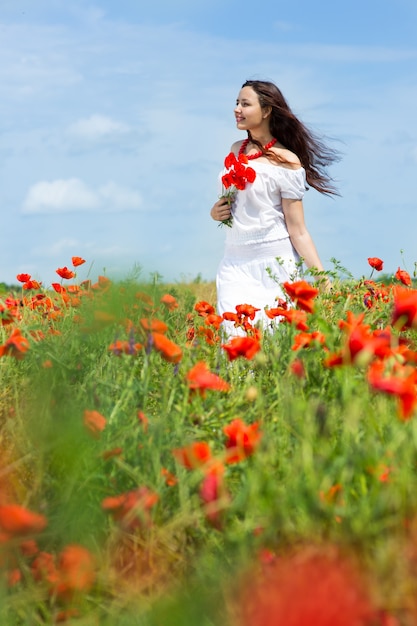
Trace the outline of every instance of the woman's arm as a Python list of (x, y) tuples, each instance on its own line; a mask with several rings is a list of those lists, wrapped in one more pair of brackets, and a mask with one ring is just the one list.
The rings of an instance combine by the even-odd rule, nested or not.
[(303, 204), (301, 200), (285, 199), (283, 197), (282, 202), (283, 210), (288, 232), (292, 243), (294, 247), (308, 268), (315, 268), (320, 271), (324, 270), (323, 266), (310, 233), (308, 231), (305, 222)]

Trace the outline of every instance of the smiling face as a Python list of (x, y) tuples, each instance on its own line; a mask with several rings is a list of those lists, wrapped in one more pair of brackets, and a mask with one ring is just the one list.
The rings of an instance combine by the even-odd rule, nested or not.
[(257, 93), (250, 87), (247, 86), (241, 89), (239, 93), (234, 111), (235, 115), (237, 128), (241, 130), (264, 132), (269, 129), (269, 122), (268, 120), (270, 112), (269, 110), (261, 107)]

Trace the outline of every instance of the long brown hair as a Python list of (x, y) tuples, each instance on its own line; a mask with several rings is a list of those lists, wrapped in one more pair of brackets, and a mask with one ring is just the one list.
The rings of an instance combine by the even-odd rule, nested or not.
[[(270, 132), (285, 148), (296, 154), (305, 170), (307, 183), (321, 193), (328, 194), (339, 194), (333, 183), (331, 178), (326, 171), (327, 166), (339, 159), (339, 153), (327, 146), (297, 118), (290, 108), (282, 93), (274, 83), (268, 81), (248, 80), (241, 87), (251, 87), (257, 94), (262, 108), (271, 107), (270, 122)], [(270, 158), (276, 161), (283, 161), (273, 152), (266, 152), (260, 143), (252, 138), (248, 130), (248, 136), (251, 142), (255, 144)]]

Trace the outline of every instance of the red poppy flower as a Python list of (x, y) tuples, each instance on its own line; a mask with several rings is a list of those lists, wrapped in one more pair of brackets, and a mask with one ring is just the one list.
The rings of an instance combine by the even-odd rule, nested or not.
[(106, 418), (97, 411), (93, 410), (85, 410), (83, 418), (85, 427), (96, 437), (99, 436), (106, 426), (107, 422)]
[(29, 348), (29, 343), (28, 339), (24, 337), (21, 333), (20, 329), (14, 328), (11, 334), (4, 344), (0, 346), (0, 357), (7, 355), (10, 355), (18, 360), (22, 359), (24, 355)]
[(417, 290), (413, 290), (398, 286), (393, 288), (394, 302), (394, 308), (392, 316), (392, 324), (396, 326), (400, 325), (399, 331), (407, 328), (417, 329)]
[(383, 262), (380, 258), (376, 257), (369, 257), (368, 260), (369, 265), (374, 269), (378, 271), (382, 271), (383, 267)]
[(228, 169), (229, 169), (237, 164), (237, 162), (236, 155), (232, 152), (231, 152), (225, 157), (224, 164), (225, 168)]
[(234, 312), (224, 312), (222, 315), (223, 319), (226, 321), (230, 321), (235, 323), (235, 325), (238, 325), (240, 321), (239, 316)]
[(66, 279), (70, 279), (75, 277), (75, 273), (74, 272), (70, 270), (65, 266), (65, 267), (56, 269), (56, 272), (61, 278)]
[(327, 504), (333, 504), (340, 499), (343, 491), (342, 484), (336, 483), (330, 487), (327, 491), (320, 491), (320, 500)]
[(230, 361), (232, 361), (239, 357), (243, 357), (249, 360), (253, 359), (256, 354), (260, 351), (261, 347), (259, 340), (254, 337), (247, 336), (245, 337), (233, 337), (227, 344), (223, 344), (222, 347), (226, 352)]
[(245, 174), (247, 182), (252, 183), (253, 183), (256, 177), (256, 172), (253, 168), (249, 167), (247, 167), (245, 171)]
[(165, 480), (165, 484), (168, 486), (175, 486), (178, 482), (178, 481), (177, 477), (166, 468), (162, 467), (164, 468), (161, 468), (161, 474), (164, 478)]
[(298, 378), (302, 379), (306, 376), (305, 372), (305, 368), (302, 360), (300, 359), (296, 359), (291, 363), (290, 368), (291, 372)]
[(215, 309), (212, 305), (205, 301), (200, 301), (195, 304), (194, 309), (201, 317), (205, 317), (208, 315), (213, 314), (215, 313)]
[(330, 367), (355, 363), (361, 365), (368, 365), (375, 356), (384, 357), (392, 353), (391, 342), (391, 332), (372, 331), (368, 324), (363, 324), (364, 317), (364, 313), (357, 315), (348, 310), (347, 315), (347, 321), (341, 320), (338, 325), (344, 331), (344, 341), (343, 346), (340, 352), (330, 356), (324, 361), (325, 366)]
[(311, 333), (305, 332), (301, 332), (294, 336), (294, 342), (291, 349), (294, 351), (310, 346), (315, 343), (323, 345), (326, 339), (323, 333), (316, 331)]
[(26, 290), (31, 290), (40, 289), (41, 285), (42, 284), (35, 280), (29, 280), (23, 284), (22, 288)]
[(109, 351), (112, 351), (116, 356), (120, 356), (121, 354), (125, 354), (129, 355), (136, 356), (141, 349), (144, 348), (142, 344), (137, 342), (135, 343), (125, 340), (117, 340), (109, 346)]
[(148, 527), (151, 522), (150, 511), (159, 500), (159, 496), (146, 487), (140, 487), (140, 488), (115, 496), (106, 497), (102, 502), (102, 508), (111, 514), (115, 520), (119, 522), (123, 528), (130, 530), (140, 527), (144, 524)]
[(285, 308), (280, 306), (281, 307), (266, 308), (264, 309), (265, 313), (270, 319), (274, 319), (278, 317), (284, 316), (284, 312), (288, 310), (286, 306)]
[(164, 335), (157, 332), (151, 333), (153, 347), (160, 353), (163, 359), (169, 362), (174, 363), (179, 363), (182, 358), (182, 351), (180, 347), (175, 343), (170, 340)]
[(82, 546), (73, 544), (65, 547), (59, 556), (57, 571), (57, 580), (53, 585), (51, 590), (58, 598), (68, 600), (77, 592), (83, 591), (88, 592), (93, 585), (96, 577), (95, 570), (95, 562), (90, 552)]
[(66, 288), (62, 285), (58, 283), (53, 283), (51, 284), (52, 288), (56, 291), (55, 292), (62, 294), (60, 293), (66, 293)]
[(297, 330), (304, 331), (308, 331), (307, 318), (307, 312), (303, 310), (295, 309), (274, 308), (272, 309), (265, 309), (266, 314), (270, 319), (274, 319), (276, 317), (281, 317), (283, 318), (282, 322), (286, 321), (292, 325), (294, 325)]
[(107, 277), (102, 275), (99, 275), (97, 281), (98, 279), (98, 284), (101, 289), (106, 288), (111, 284), (111, 280)]
[(239, 155), (238, 157), (232, 152), (226, 156), (224, 163), (225, 167), (228, 171), (222, 176), (222, 183), (225, 189), (228, 189), (233, 186), (240, 190), (245, 189), (246, 183), (253, 183), (256, 177), (256, 171), (250, 167), (246, 167), (248, 160), (246, 155)]
[(261, 310), (249, 304), (239, 304), (241, 305), (236, 305), (236, 311), (238, 316), (243, 316), (247, 317), (251, 320), (253, 321), (257, 312)]
[(137, 417), (139, 421), (142, 425), (145, 432), (147, 432), (149, 424), (149, 420), (148, 418), (143, 411), (138, 411), (137, 416)]
[(279, 625), (304, 626), (345, 626), (362, 625), (374, 623), (377, 611), (372, 603), (368, 587), (355, 562), (333, 549), (317, 548), (307, 546), (279, 556), (262, 569), (261, 573), (251, 571), (245, 580), (239, 600), (239, 609), (240, 615), (238, 621), (241, 626), (275, 626)]
[(102, 456), (103, 460), (108, 460), (110, 459), (121, 455), (123, 451), (123, 447), (116, 447), (112, 449), (104, 451), (101, 456)]
[(169, 311), (175, 310), (179, 306), (177, 301), (175, 297), (169, 294), (166, 294), (161, 297), (160, 302), (162, 303), (166, 306)]
[(158, 333), (163, 334), (169, 329), (166, 323), (156, 318), (152, 319), (148, 319), (144, 318), (140, 320), (140, 324), (143, 329), (147, 331), (157, 332)]
[(411, 278), (408, 272), (404, 270), (400, 269), (400, 267), (398, 267), (398, 269), (396, 273), (395, 274), (395, 278), (403, 283), (403, 284), (407, 286), (411, 286), (412, 284)]
[(23, 556), (30, 558), (34, 557), (39, 552), (39, 548), (38, 545), (35, 540), (31, 539), (28, 539), (21, 542), (19, 548)]
[(80, 266), (81, 265), (85, 263), (85, 260), (82, 258), (78, 256), (73, 256), (72, 259), (72, 263), (74, 267)]
[(214, 332), (212, 328), (203, 327), (199, 327), (198, 330), (198, 335), (205, 338), (206, 343), (209, 345), (214, 345), (221, 340), (218, 334)]
[(0, 301), (0, 323), (2, 326), (6, 326), (12, 323), (16, 319), (21, 319), (19, 308), (20, 306), (19, 301), (16, 301), (10, 298), (6, 298), (5, 307)]
[(385, 367), (383, 362), (378, 361), (372, 364), (368, 371), (368, 381), (372, 388), (397, 397), (399, 401), (399, 414), (402, 419), (406, 420), (411, 417), (417, 404), (417, 372), (414, 367), (408, 366), (401, 366), (393, 369), (393, 373), (386, 375), (384, 371)]
[(204, 507), (205, 516), (207, 520), (214, 528), (221, 529), (222, 521), (222, 514), (229, 501), (229, 495), (226, 491), (222, 474), (214, 472), (206, 474), (200, 486), (199, 493), (201, 499)]
[(256, 422), (250, 425), (245, 424), (241, 419), (237, 418), (223, 428), (223, 432), (227, 435), (227, 439), (225, 444), (227, 449), (226, 462), (230, 464), (238, 462), (252, 455), (258, 445), (262, 435), (258, 430), (260, 425)]
[(287, 282), (283, 283), (283, 288), (297, 306), (308, 313), (312, 313), (314, 308), (314, 298), (319, 294), (319, 290), (308, 283), (307, 281), (303, 280), (291, 283)]
[(205, 324), (213, 326), (216, 330), (218, 330), (223, 321), (223, 317), (219, 315), (214, 314), (210, 314), (205, 317), (204, 323), (205, 321)]
[(230, 385), (219, 376), (211, 372), (205, 362), (201, 361), (192, 367), (187, 374), (188, 387), (193, 390), (199, 390), (202, 396), (207, 389), (211, 389), (221, 391), (230, 391)]
[(31, 275), (26, 273), (20, 273), (22, 274), (18, 274), (16, 277), (18, 281), (24, 283), (30, 281), (31, 277)]
[(11, 588), (18, 584), (22, 579), (22, 573), (20, 569), (19, 568), (15, 568), (10, 570), (7, 572), (7, 584), (9, 588)]
[(193, 469), (204, 466), (212, 458), (209, 444), (205, 442), (193, 442), (187, 446), (175, 449), (171, 452), (179, 463), (188, 469)]
[(42, 581), (52, 583), (56, 582), (58, 578), (58, 574), (56, 566), (56, 561), (55, 557), (52, 553), (41, 551), (34, 560), (31, 565), (31, 573), (35, 581), (39, 582)]
[(147, 293), (143, 292), (137, 292), (134, 297), (144, 303), (147, 307), (148, 308), (152, 307), (154, 304), (153, 299)]
[(33, 512), (22, 506), (15, 504), (4, 504), (0, 506), (0, 530), (10, 536), (19, 536), (42, 532), (47, 525), (47, 521), (44, 516)]

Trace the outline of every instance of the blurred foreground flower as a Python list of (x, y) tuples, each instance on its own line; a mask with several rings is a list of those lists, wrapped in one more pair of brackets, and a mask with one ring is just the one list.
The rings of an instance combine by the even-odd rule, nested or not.
[(218, 471), (209, 471), (204, 477), (200, 486), (199, 493), (200, 498), (203, 504), (203, 508), (207, 521), (214, 527), (220, 530), (222, 525), (222, 515), (224, 511), (230, 503), (230, 497), (226, 489), (222, 473)]
[(239, 626), (375, 626), (381, 624), (377, 618), (377, 612), (372, 604), (364, 578), (358, 568), (351, 560), (328, 548), (320, 550), (307, 547), (275, 559), (267, 565), (262, 573), (250, 573), (241, 590), (238, 600)]
[(217, 375), (211, 372), (205, 362), (200, 361), (191, 368), (187, 374), (187, 379), (189, 388), (194, 391), (198, 390), (202, 396), (204, 395), (206, 390), (209, 389), (221, 391), (229, 391), (231, 387), (227, 382)]
[(163, 359), (171, 363), (177, 364), (181, 361), (182, 357), (182, 350), (177, 344), (170, 340), (164, 335), (157, 332), (151, 333), (151, 338), (148, 343), (148, 347), (154, 347), (161, 355)]
[(47, 552), (40, 552), (33, 561), (31, 565), (31, 571), (34, 581), (42, 583), (46, 583), (49, 588), (50, 594), (59, 600), (68, 601), (72, 600), (75, 594), (82, 592), (88, 592), (94, 584), (96, 577), (96, 566), (92, 555), (86, 548), (78, 544), (69, 544), (62, 550), (57, 559), (55, 554)]
[(179, 305), (175, 297), (170, 294), (166, 294), (161, 297), (160, 302), (164, 304), (169, 311), (172, 311), (176, 309)]
[(205, 465), (212, 457), (209, 444), (205, 442), (194, 442), (182, 448), (177, 448), (172, 451), (173, 455), (179, 463), (188, 469), (193, 469)]
[(93, 410), (85, 410), (83, 416), (84, 424), (88, 431), (95, 437), (99, 437), (102, 432), (106, 426), (107, 422), (106, 418), (97, 411)]
[(33, 512), (24, 507), (17, 504), (4, 504), (0, 506), (0, 530), (3, 540), (12, 537), (33, 534), (41, 532), (47, 525), (47, 519), (42, 515)]
[(374, 363), (369, 367), (368, 374), (368, 382), (372, 388), (390, 395), (396, 396), (399, 402), (399, 416), (404, 420), (411, 418), (417, 405), (417, 370), (411, 366), (394, 366), (391, 372), (386, 373), (384, 363), (379, 361)]
[(223, 431), (227, 438), (225, 445), (227, 450), (226, 458), (226, 462), (230, 464), (239, 462), (252, 455), (259, 443), (262, 435), (259, 431), (259, 426), (258, 422), (248, 425), (244, 423), (241, 419), (237, 418), (223, 428)]
[(150, 525), (151, 521), (150, 511), (159, 500), (159, 496), (146, 487), (141, 487), (122, 494), (105, 498), (102, 502), (102, 508), (112, 515), (113, 519), (119, 523), (125, 530), (133, 530), (137, 528)]
[(0, 357), (7, 355), (14, 357), (18, 360), (22, 359), (24, 355), (29, 348), (29, 343), (28, 339), (24, 337), (21, 333), (20, 329), (14, 328), (11, 334), (4, 344), (0, 346)]
[(394, 307), (392, 317), (392, 324), (400, 330), (409, 329), (413, 329), (417, 330), (417, 291), (400, 286), (396, 286), (393, 291), (394, 295)]
[(52, 593), (62, 599), (70, 600), (75, 593), (83, 591), (86, 592), (90, 590), (94, 583), (96, 578), (95, 569), (95, 563), (91, 553), (81, 545), (73, 544), (65, 547), (59, 556), (56, 581), (52, 588)]

